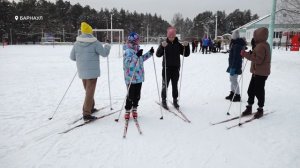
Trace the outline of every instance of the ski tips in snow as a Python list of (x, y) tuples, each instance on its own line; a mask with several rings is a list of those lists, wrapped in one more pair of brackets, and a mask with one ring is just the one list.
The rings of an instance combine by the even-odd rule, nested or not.
[[(125, 124), (124, 128), (123, 139), (125, 139), (127, 135), (128, 127), (129, 123), (129, 119), (125, 119)], [(138, 131), (141, 136), (143, 134), (138, 121), (135, 117), (135, 119), (133, 119), (134, 121)]]
[[(183, 114), (180, 115), (176, 113), (168, 108), (169, 109), (162, 108), (168, 112), (172, 113), (173, 114), (177, 117), (184, 121), (185, 122), (186, 122), (190, 123), (191, 122), (185, 119), (185, 118), (181, 116)], [(161, 103), (156, 101), (156, 102), (159, 106), (163, 106), (162, 105)], [(175, 110), (179, 112), (177, 113), (180, 113), (177, 109)]]

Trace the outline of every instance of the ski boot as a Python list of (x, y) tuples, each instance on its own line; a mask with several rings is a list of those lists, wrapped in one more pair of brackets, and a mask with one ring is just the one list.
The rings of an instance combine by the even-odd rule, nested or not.
[(179, 109), (180, 105), (179, 107), (178, 100), (177, 99), (173, 99), (173, 104), (176, 109)]
[(161, 105), (162, 105), (163, 108), (167, 110), (169, 110), (166, 100), (163, 100)]
[(230, 100), (233, 98), (234, 92), (230, 91), (230, 92), (229, 96), (225, 97), (225, 99)]
[(135, 119), (138, 117), (137, 108), (133, 108), (132, 111), (132, 117)]
[(241, 100), (241, 98), (239, 94), (237, 94), (233, 97), (232, 101), (235, 102), (240, 102)]
[(97, 118), (97, 117), (90, 115), (83, 115), (83, 119), (85, 122), (90, 121), (96, 120)]
[(264, 112), (263, 108), (258, 108), (256, 114), (255, 112), (254, 118), (257, 119), (261, 118), (263, 116)]
[(130, 118), (130, 111), (128, 110), (127, 109), (124, 116), (125, 120), (129, 120)]
[(247, 108), (242, 112), (242, 116), (247, 116), (252, 114), (252, 106), (249, 105), (245, 107)]

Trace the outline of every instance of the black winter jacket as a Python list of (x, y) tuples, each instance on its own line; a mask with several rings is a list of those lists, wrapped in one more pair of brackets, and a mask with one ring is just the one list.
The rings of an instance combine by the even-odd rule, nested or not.
[[(168, 40), (166, 40), (168, 44), (165, 48), (166, 58), (166, 66), (169, 67), (175, 67), (180, 68), (180, 55), (183, 55), (183, 53), (186, 58), (187, 57), (190, 55), (190, 49), (189, 45), (185, 47), (179, 42), (178, 38), (176, 36), (173, 42), (172, 42), (167, 39)], [(162, 57), (164, 54), (164, 46), (163, 48), (161, 44), (157, 50), (156, 55), (158, 57)], [(165, 66), (164, 59), (163, 60), (163, 67)], [(184, 51), (184, 47), (185, 49), (185, 53), (182, 52)]]

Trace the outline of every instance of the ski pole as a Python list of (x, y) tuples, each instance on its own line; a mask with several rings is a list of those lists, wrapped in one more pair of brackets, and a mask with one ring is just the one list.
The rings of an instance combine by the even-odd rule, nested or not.
[[(234, 96), (236, 95), (236, 91), (239, 86), (239, 82), (240, 83), (243, 76), (241, 76), (239, 80), (238, 84), (235, 89), (234, 94), (231, 100), (229, 107), (227, 111), (227, 115), (231, 115), (230, 114), (229, 112), (233, 101)], [(242, 71), (242, 75), (243, 74), (248, 61), (249, 60), (246, 60), (245, 65)]]
[[(109, 92), (110, 106), (110, 110), (113, 110), (112, 106), (111, 91), (110, 87), (111, 89), (110, 84), (110, 75), (109, 60), (109, 56), (107, 56), (107, 61), (108, 75), (108, 80)], [(106, 34), (106, 42), (109, 43), (111, 42), (108, 40), (108, 34)]]
[[(242, 77), (241, 83), (241, 87), (240, 96), (242, 99), (243, 85), (243, 74), (242, 72), (241, 79)], [(241, 115), (242, 105), (242, 101), (240, 101), (240, 112), (239, 119), (239, 123), (241, 123)], [(243, 65), (246, 66), (246, 65), (247, 64)]]
[(76, 72), (73, 77), (73, 78), (70, 83), (64, 94), (56, 108), (56, 110), (55, 110), (50, 118), (47, 119), (52, 120), (57, 111), (60, 106), (60, 105), (62, 102), (65, 96), (72, 84), (77, 74), (77, 70)]
[(112, 106), (112, 102), (110, 101), (112, 101), (111, 96), (110, 81), (110, 73), (109, 62), (109, 58), (107, 55), (107, 61), (108, 75), (108, 80), (109, 92), (110, 106), (110, 110), (113, 110)]
[(132, 77), (131, 78), (127, 89), (127, 93), (124, 100), (121, 108), (119, 112), (118, 118), (114, 120), (117, 122), (119, 121), (121, 113), (122, 112), (127, 98), (129, 94), (129, 90), (131, 86), (132, 82), (133, 79), (135, 74), (137, 65), (139, 62), (139, 57), (135, 65)]
[(185, 47), (184, 46), (183, 52), (183, 56), (181, 68), (182, 68), (181, 71), (180, 78), (180, 82), (179, 93), (178, 100), (180, 100), (180, 94), (181, 96), (180, 92), (181, 94), (182, 79), (183, 70), (184, 60), (185, 56), (184, 58), (185, 51)]
[[(155, 63), (154, 56), (152, 56), (153, 60), (154, 69), (156, 81), (158, 95), (159, 101), (160, 103), (161, 101), (159, 93), (159, 87), (157, 77), (156, 71), (156, 67)], [(160, 106), (161, 115), (160, 119), (162, 120), (163, 118), (162, 107)]]
[(165, 88), (166, 100), (167, 98), (167, 91), (168, 87), (167, 84), (168, 86), (167, 82), (168, 84), (167, 80), (167, 76), (166, 67), (167, 69), (166, 64), (166, 56), (165, 47), (164, 49), (164, 69), (165, 73), (164, 71), (165, 75), (164, 84)]

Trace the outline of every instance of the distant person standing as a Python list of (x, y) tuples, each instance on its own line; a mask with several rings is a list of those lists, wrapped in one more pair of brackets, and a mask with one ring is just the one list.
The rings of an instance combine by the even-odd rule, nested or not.
[(217, 52), (221, 52), (221, 40), (218, 40), (217, 43)]
[(82, 34), (76, 38), (76, 41), (73, 47), (70, 55), (70, 59), (76, 62), (78, 74), (80, 79), (82, 79), (84, 90), (85, 88), (85, 97), (83, 107), (82, 109), (83, 113), (83, 118), (85, 121), (92, 120), (96, 119), (96, 117), (91, 115), (96, 110), (94, 107), (95, 103), (94, 98), (95, 88), (96, 90), (97, 79), (100, 75), (100, 66), (99, 55), (106, 57), (110, 54), (110, 47), (109, 43), (104, 45), (97, 40), (92, 34), (93, 31), (91, 26), (85, 22), (81, 22), (81, 30)]
[(198, 45), (199, 41), (197, 40), (194, 41), (195, 45), (195, 51), (196, 53), (198, 49)]
[(194, 41), (196, 40), (193, 40), (192, 43), (192, 53), (196, 52), (195, 51), (195, 42)]
[(252, 114), (252, 106), (254, 103), (255, 96), (258, 100), (258, 107), (257, 111), (254, 116), (256, 118), (260, 118), (263, 116), (264, 112), (263, 107), (264, 107), (265, 99), (265, 83), (267, 79), (270, 74), (271, 60), (270, 46), (267, 41), (269, 33), (267, 28), (261, 27), (263, 28), (259, 28), (254, 31), (254, 41), (256, 46), (254, 48), (253, 52), (245, 52), (243, 49), (241, 52), (242, 57), (244, 57), (251, 61), (251, 68), (250, 70), (252, 74), (252, 76), (248, 89), (248, 105), (246, 106), (246, 110), (241, 114), (244, 116)]
[(210, 55), (213, 50), (213, 45), (214, 45), (212, 40), (209, 36), (208, 41), (208, 48)]
[(160, 57), (164, 56), (162, 63), (163, 68), (162, 69), (162, 90), (161, 94), (162, 98), (162, 106), (166, 109), (168, 109), (167, 103), (166, 101), (167, 95), (166, 93), (168, 85), (171, 80), (172, 83), (172, 89), (173, 103), (174, 107), (179, 108), (178, 99), (177, 101), (178, 95), (178, 84), (180, 68), (181, 64), (180, 63), (180, 55), (187, 57), (191, 54), (190, 53), (189, 43), (186, 41), (183, 42), (183, 45), (181, 44), (176, 36), (176, 29), (173, 27), (169, 27), (167, 30), (167, 37), (166, 41), (163, 41), (159, 47), (156, 53), (156, 57)]
[(203, 45), (202, 54), (204, 54), (204, 50), (206, 55), (207, 53), (207, 52), (209, 44), (209, 39), (205, 36), (202, 41)]
[(199, 41), (200, 45), (199, 43), (199, 52), (203, 51), (203, 42), (201, 38)]

